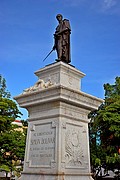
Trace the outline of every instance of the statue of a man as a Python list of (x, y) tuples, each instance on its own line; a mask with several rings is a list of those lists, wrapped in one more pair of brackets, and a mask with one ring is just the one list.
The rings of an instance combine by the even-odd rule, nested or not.
[(56, 17), (56, 19), (57, 19), (59, 23), (57, 27), (56, 26), (56, 30), (54, 36), (54, 44), (53, 49), (55, 50), (56, 48), (58, 59), (58, 61), (63, 61), (67, 63), (70, 63), (71, 62), (70, 57), (70, 36), (71, 30), (69, 20), (65, 19), (62, 18), (64, 17), (60, 14), (59, 13)]

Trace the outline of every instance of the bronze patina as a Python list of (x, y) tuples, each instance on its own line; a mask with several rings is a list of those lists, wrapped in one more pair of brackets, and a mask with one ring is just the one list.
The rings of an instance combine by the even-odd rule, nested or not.
[(56, 30), (54, 36), (54, 43), (53, 50), (56, 50), (57, 51), (57, 55), (58, 57), (57, 61), (62, 61), (66, 63), (70, 63), (71, 62), (70, 53), (70, 38), (71, 30), (69, 20), (65, 19), (62, 18), (64, 17), (60, 14), (59, 13), (56, 17), (56, 20), (57, 18), (59, 24), (58, 25), (56, 28)]

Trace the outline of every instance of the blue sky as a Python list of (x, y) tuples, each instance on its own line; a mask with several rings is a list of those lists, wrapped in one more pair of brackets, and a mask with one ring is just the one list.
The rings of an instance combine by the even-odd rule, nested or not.
[[(43, 0), (0, 0), (0, 73), (6, 80), (8, 89), (13, 97), (20, 94), (24, 89), (33, 85), (37, 81), (37, 77), (33, 74), (37, 70), (44, 67), (45, 65), (53, 63), (57, 57), (54, 51), (44, 63), (43, 60), (44, 58), (53, 46), (53, 35), (57, 25), (56, 14), (61, 13), (63, 17), (70, 20), (71, 27), (72, 31), (71, 36), (71, 64), (87, 75), (82, 80), (82, 91), (100, 98), (104, 98), (103, 84), (108, 83), (113, 84), (116, 76), (120, 76), (120, 0)], [(27, 119), (27, 114), (26, 110), (20, 109), (23, 113), (22, 119)]]

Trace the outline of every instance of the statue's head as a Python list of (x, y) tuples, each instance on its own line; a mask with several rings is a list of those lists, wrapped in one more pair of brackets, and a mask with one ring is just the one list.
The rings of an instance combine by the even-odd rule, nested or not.
[(57, 14), (56, 19), (59, 21), (61, 21), (63, 18), (64, 17), (60, 14)]

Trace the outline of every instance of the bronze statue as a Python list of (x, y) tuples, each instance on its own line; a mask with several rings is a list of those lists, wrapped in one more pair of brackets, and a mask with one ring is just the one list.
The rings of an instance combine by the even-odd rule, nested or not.
[(57, 55), (58, 57), (57, 61), (62, 61), (68, 63), (72, 62), (71, 61), (70, 56), (70, 36), (71, 30), (69, 20), (65, 19), (62, 18), (64, 17), (60, 14), (59, 13), (56, 17), (56, 19), (57, 19), (59, 23), (57, 27), (56, 26), (56, 30), (54, 36), (54, 43), (53, 50), (56, 50), (57, 51)]

